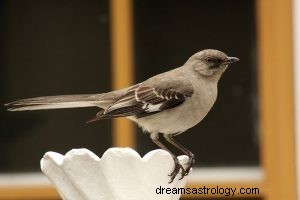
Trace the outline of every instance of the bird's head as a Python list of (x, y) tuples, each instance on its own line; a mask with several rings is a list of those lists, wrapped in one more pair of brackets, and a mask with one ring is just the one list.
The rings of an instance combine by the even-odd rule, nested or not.
[(187, 64), (193, 68), (192, 70), (194, 70), (200, 74), (207, 77), (212, 77), (212, 76), (216, 77), (220, 77), (223, 72), (225, 71), (229, 64), (239, 61), (240, 60), (236, 57), (230, 57), (228, 56), (224, 53), (218, 50), (211, 49), (207, 49), (199, 52), (190, 57), (186, 63)]

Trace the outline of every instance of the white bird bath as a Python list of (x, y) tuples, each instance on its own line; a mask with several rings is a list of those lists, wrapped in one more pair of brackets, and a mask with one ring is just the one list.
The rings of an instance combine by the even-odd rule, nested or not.
[[(54, 152), (47, 152), (41, 161), (41, 168), (45, 175), (47, 176), (64, 200), (155, 200), (178, 200), (181, 194), (157, 194), (157, 188), (184, 188), (186, 181), (186, 177), (179, 181), (180, 175), (179, 173), (173, 182), (169, 185), (170, 177), (167, 175), (172, 172), (174, 165), (173, 159), (169, 153), (163, 150), (155, 150), (148, 153), (142, 158), (137, 152), (129, 148), (109, 148), (103, 155), (101, 159), (92, 152), (86, 149), (74, 149), (68, 152), (65, 156)], [(188, 156), (178, 156), (179, 161), (184, 164), (188, 162)]]

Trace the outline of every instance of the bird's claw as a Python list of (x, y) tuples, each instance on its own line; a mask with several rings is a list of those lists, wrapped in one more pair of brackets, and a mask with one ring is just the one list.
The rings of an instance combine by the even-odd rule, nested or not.
[[(171, 177), (171, 181), (170, 179), (169, 183), (172, 183), (177, 175), (178, 174), (179, 174), (181, 168), (181, 177), (178, 179), (181, 180), (186, 176), (188, 175), (191, 168), (191, 165), (189, 165), (187, 169), (184, 169), (184, 168), (181, 164), (177, 163), (175, 163), (175, 167), (172, 173), (168, 175)], [(188, 168), (188, 172), (187, 170)]]
[(184, 177), (186, 173), (186, 171), (183, 166), (179, 163), (175, 163), (175, 167), (172, 173), (168, 175), (171, 177), (171, 181), (170, 179), (169, 183), (172, 183), (177, 175), (180, 171), (181, 168), (181, 178), (178, 180), (182, 180)]
[(185, 170), (185, 175), (183, 176), (187, 176), (189, 173), (191, 169), (193, 164), (194, 164), (195, 160), (192, 158), (190, 158), (187, 164), (186, 163), (187, 167)]
[(175, 161), (175, 166), (173, 172), (170, 174), (168, 175), (172, 178), (171, 179), (169, 183), (172, 183), (177, 175), (180, 171), (181, 168), (181, 177), (178, 179), (181, 180), (186, 176), (188, 175), (195, 161), (193, 157), (190, 157), (188, 163), (185, 165), (187, 165), (186, 169), (178, 162)]

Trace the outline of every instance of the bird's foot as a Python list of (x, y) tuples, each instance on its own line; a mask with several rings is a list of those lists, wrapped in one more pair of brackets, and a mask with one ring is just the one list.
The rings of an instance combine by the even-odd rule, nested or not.
[(189, 157), (189, 160), (187, 164), (186, 163), (187, 166), (185, 170), (185, 172), (184, 176), (187, 176), (189, 173), (191, 169), (193, 164), (194, 164), (195, 160), (194, 157)]
[(175, 163), (175, 167), (172, 173), (168, 175), (172, 178), (171, 179), (169, 183), (172, 183), (175, 178), (180, 171), (181, 168), (181, 177), (178, 179), (181, 180), (186, 176), (187, 176), (192, 168), (193, 163), (194, 165), (195, 160), (193, 155), (189, 157), (189, 160), (187, 164), (185, 165), (187, 165), (186, 169), (178, 162), (179, 161), (175, 159), (174, 161)]
[(185, 175), (184, 173), (183, 176), (187, 176), (189, 173), (191, 169), (191, 166), (188, 166), (185, 171)]
[(173, 172), (170, 174), (168, 175), (171, 177), (171, 181), (170, 179), (169, 183), (172, 183), (177, 175), (180, 171), (181, 168), (181, 175), (182, 175), (180, 179), (179, 180), (183, 179), (184, 175), (185, 177), (186, 171), (182, 165), (178, 162), (175, 162), (175, 166)]

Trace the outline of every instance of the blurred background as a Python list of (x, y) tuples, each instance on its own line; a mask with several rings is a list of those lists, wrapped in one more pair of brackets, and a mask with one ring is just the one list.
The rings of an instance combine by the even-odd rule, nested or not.
[[(293, 35), (292, 29), (297, 33), (297, 15), (292, 16), (292, 9), (296, 10), (297, 3), (293, 4), (292, 0), (163, 0), (90, 0), (86, 1), (72, 0), (29, 0), (23, 1), (5, 0), (0, 2), (1, 43), (0, 66), (0, 104), (23, 98), (48, 95), (98, 93), (120, 88), (142, 81), (154, 75), (180, 66), (193, 54), (203, 49), (211, 48), (223, 51), (229, 55), (238, 57), (241, 61), (228, 69), (220, 81), (218, 99), (207, 117), (198, 126), (175, 138), (196, 154), (196, 162), (186, 187), (214, 187), (259, 188), (259, 194), (242, 194), (232, 199), (297, 199), (297, 185), (297, 115), (294, 111), (297, 107), (297, 82), (293, 81), (293, 71), (297, 72), (296, 49), (297, 34)], [(157, 148), (141, 130), (127, 120), (105, 120), (89, 124), (84, 123), (95, 116), (98, 108), (87, 108), (26, 112), (7, 112), (3, 105), (0, 109), (1, 122), (0, 137), (0, 199), (61, 199), (40, 171), (39, 162), (46, 151), (55, 151), (63, 154), (74, 148), (87, 148), (100, 156), (111, 146), (130, 146), (143, 155), (149, 151)], [(223, 195), (183, 195), (181, 199), (224, 199)]]

